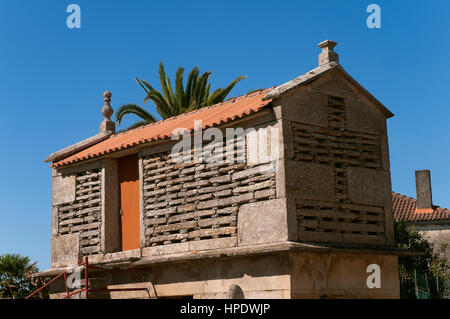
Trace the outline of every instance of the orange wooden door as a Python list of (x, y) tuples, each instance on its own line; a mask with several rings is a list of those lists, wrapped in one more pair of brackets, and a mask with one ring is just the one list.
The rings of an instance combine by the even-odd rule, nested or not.
[(121, 217), (122, 243), (122, 251), (140, 248), (140, 203), (139, 180), (138, 158), (137, 154), (121, 158), (118, 161), (118, 176), (120, 187)]

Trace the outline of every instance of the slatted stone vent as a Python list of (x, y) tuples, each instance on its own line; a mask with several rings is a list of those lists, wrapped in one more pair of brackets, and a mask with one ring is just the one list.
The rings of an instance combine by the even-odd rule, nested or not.
[(346, 131), (345, 104), (344, 98), (328, 96), (328, 127), (321, 127), (292, 122), (295, 139), (294, 144), (294, 160), (331, 166), (334, 172), (334, 199), (329, 201), (325, 200), (308, 200), (297, 198), (296, 202), (299, 236), (301, 241), (324, 242), (342, 242), (376, 244), (384, 244), (384, 206), (369, 205), (354, 203), (349, 199), (348, 186), (348, 168), (354, 167), (381, 170), (381, 162), (380, 137), (376, 135), (358, 132)]
[[(153, 246), (207, 239), (237, 236), (237, 215), (240, 206), (247, 203), (276, 198), (274, 171), (267, 171), (268, 165), (264, 164), (249, 166), (243, 163), (183, 163), (177, 164), (172, 162), (170, 153), (161, 153), (143, 157), (144, 183), (143, 189), (144, 201), (144, 218), (146, 242), (148, 246)], [(243, 156), (242, 150), (236, 156)]]
[(63, 204), (58, 206), (58, 235), (80, 233), (80, 251), (82, 255), (88, 255), (100, 252), (101, 220), (101, 169), (95, 169), (82, 172), (76, 175), (76, 190), (75, 199), (72, 203)]

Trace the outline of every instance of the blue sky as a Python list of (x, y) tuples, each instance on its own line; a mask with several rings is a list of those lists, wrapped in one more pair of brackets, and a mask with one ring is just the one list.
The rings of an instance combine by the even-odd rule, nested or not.
[[(338, 42), (336, 50), (345, 69), (395, 114), (388, 122), (391, 168), (393, 190), (415, 198), (414, 169), (431, 169), (434, 204), (450, 207), (449, 127), (450, 105), (450, 55), (450, 2), (446, 1), (263, 1), (131, 1), (0, 0), (0, 129), (1, 143), (0, 170), (0, 254), (8, 252), (30, 256), (42, 270), (50, 267), (51, 209), (51, 187), (50, 168), (43, 161), (50, 153), (97, 133), (102, 116), (100, 110), (103, 104), (102, 94), (106, 89), (112, 92), (112, 105), (115, 109), (127, 102), (143, 103), (143, 91), (134, 81), (135, 75), (157, 85), (157, 67), (162, 60), (171, 79), (179, 65), (189, 70), (198, 64), (201, 71), (212, 71), (212, 86), (223, 86), (239, 75), (249, 75), (232, 91), (231, 95), (245, 94), (249, 89), (266, 88), (283, 83), (317, 66), (318, 42), (329, 38)], [(69, 29), (66, 25), (66, 6), (76, 2), (81, 8), (81, 29)], [(381, 6), (381, 29), (369, 29), (366, 25), (366, 8), (371, 2)], [(130, 118), (125, 124), (130, 124), (135, 118)], [(156, 114), (150, 103), (148, 109)]]

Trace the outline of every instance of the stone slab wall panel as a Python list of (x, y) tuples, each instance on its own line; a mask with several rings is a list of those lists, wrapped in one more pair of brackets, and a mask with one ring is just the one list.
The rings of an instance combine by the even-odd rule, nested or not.
[(88, 255), (100, 252), (101, 242), (101, 169), (93, 169), (73, 174), (72, 178), (75, 182), (75, 193), (74, 200), (68, 203), (53, 205), (57, 210), (57, 216), (58, 236), (73, 234), (78, 234), (80, 251), (81, 255)]

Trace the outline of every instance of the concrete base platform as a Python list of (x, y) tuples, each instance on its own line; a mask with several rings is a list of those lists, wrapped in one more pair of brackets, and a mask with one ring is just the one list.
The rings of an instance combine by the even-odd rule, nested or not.
[[(355, 247), (332, 247), (285, 242), (276, 244), (220, 249), (200, 252), (190, 256), (186, 254), (182, 256), (167, 255), (137, 258), (133, 252), (127, 262), (123, 252), (115, 263), (111, 257), (107, 258), (108, 262), (97, 263), (97, 269), (89, 272), (92, 276), (106, 278), (105, 285), (108, 289), (129, 288), (150, 288), (151, 295), (144, 291), (131, 291), (111, 292), (110, 297), (114, 299), (129, 298), (228, 298), (236, 296), (251, 298), (399, 298), (398, 256), (410, 253), (394, 249), (362, 249)], [(62, 281), (52, 286), (50, 294), (53, 299), (64, 295), (64, 285)]]

